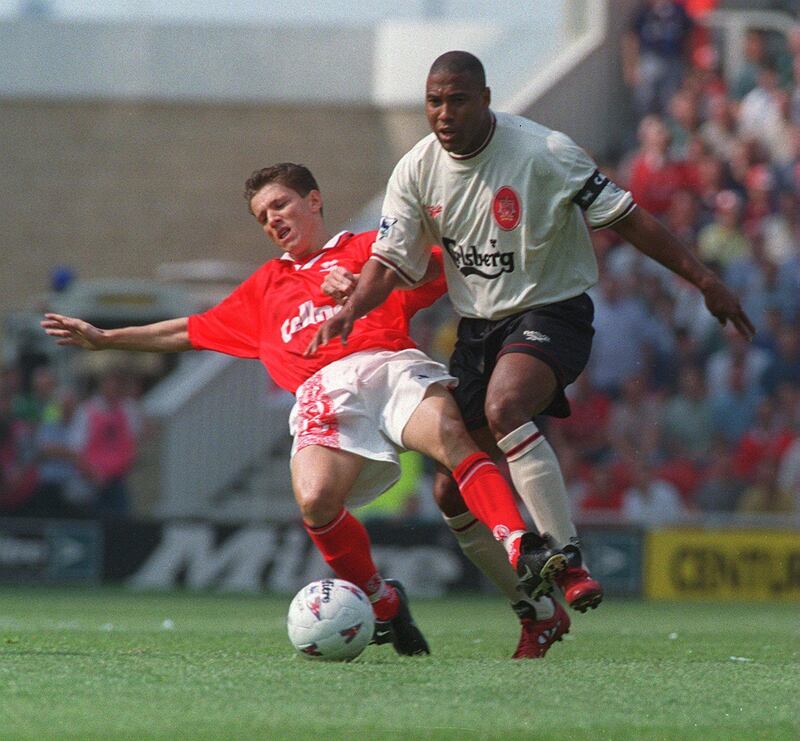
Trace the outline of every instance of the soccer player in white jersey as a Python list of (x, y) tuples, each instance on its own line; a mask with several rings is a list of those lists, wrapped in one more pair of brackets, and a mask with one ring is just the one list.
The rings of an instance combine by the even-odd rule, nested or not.
[[(450, 370), (460, 381), (454, 393), (466, 422), (485, 451), (500, 450), (506, 457), (512, 480), (542, 536), (537, 548), (548, 554), (555, 546), (567, 557), (568, 567), (552, 576), (572, 607), (583, 612), (602, 601), (602, 587), (585, 569), (557, 457), (532, 419), (537, 415), (568, 416), (570, 407), (563, 391), (584, 369), (591, 349), (593, 305), (586, 292), (599, 277), (586, 223), (594, 229), (611, 228), (635, 247), (696, 286), (703, 293), (707, 309), (724, 325), (728, 320), (749, 340), (755, 329), (734, 294), (651, 215), (598, 170), (591, 158), (565, 135), (518, 116), (493, 112), (482, 63), (468, 52), (451, 51), (434, 60), (426, 82), (425, 111), (432, 131), (398, 162), (388, 184), (377, 242), (356, 286), (344, 281), (337, 289), (349, 296), (343, 310), (318, 329), (309, 353), (338, 335), (346, 342), (355, 320), (379, 305), (397, 284), (419, 281), (427, 264), (430, 244), (441, 244), (446, 252), (445, 268), (450, 299), (461, 318)], [(452, 523), (460, 518), (450, 478), (440, 472), (435, 487), (435, 498)], [(502, 540), (504, 533), (490, 507), (474, 513)]]
[[(275, 382), (297, 396), (289, 424), (294, 437), (291, 462), (292, 484), (309, 536), (336, 575), (360, 586), (370, 597), (376, 617), (376, 643), (391, 642), (401, 655), (428, 654), (428, 645), (412, 619), (401, 585), (380, 575), (371, 554), (367, 530), (347, 509), (376, 497), (395, 482), (400, 472), (396, 454), (401, 447), (417, 450), (452, 469), (466, 497), (505, 501), (507, 522), (519, 535), (528, 529), (514, 502), (513, 492), (494, 463), (475, 444), (466, 429), (448, 387), (456, 380), (440, 365), (419, 351), (408, 334), (410, 316), (445, 293), (440, 252), (433, 254), (426, 280), (412, 290), (397, 291), (356, 328), (348, 345), (331, 344), (311, 359), (303, 354), (319, 323), (339, 309), (322, 288), (325, 275), (337, 266), (358, 273), (370, 255), (377, 232), (329, 234), (322, 216), (322, 198), (312, 173), (300, 164), (283, 163), (257, 171), (246, 182), (245, 194), (250, 210), (267, 236), (283, 251), (282, 257), (267, 261), (220, 303), (206, 312), (142, 326), (103, 330), (77, 318), (47, 313), (41, 327), (61, 344), (92, 350), (111, 349), (170, 352), (205, 349), (240, 357), (260, 359)], [(570, 629), (568, 614), (548, 596), (525, 597), (517, 591), (517, 577), (511, 567), (521, 554), (507, 553), (470, 515), (457, 538), (462, 550), (510, 600), (521, 621), (521, 637), (513, 658), (539, 658)]]

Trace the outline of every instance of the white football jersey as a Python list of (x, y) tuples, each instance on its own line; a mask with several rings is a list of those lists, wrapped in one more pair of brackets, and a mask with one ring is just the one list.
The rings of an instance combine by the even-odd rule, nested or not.
[(625, 216), (635, 207), (631, 196), (600, 173), (592, 159), (567, 136), (518, 116), (499, 113), (494, 116), (494, 131), (485, 147), (472, 156), (459, 158), (444, 151), (433, 133), (424, 138), (398, 162), (389, 181), (373, 257), (394, 270), (407, 282), (414, 283), (424, 276), (432, 243), (443, 245), (448, 291), (455, 309), (461, 316), (494, 320), (531, 308), (578, 296), (598, 281), (597, 265), (583, 214), (593, 228), (607, 227)]

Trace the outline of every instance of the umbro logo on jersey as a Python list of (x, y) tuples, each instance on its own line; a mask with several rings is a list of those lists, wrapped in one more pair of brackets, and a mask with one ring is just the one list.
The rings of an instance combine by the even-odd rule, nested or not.
[(490, 240), (490, 250), (480, 251), (474, 245), (467, 247), (460, 245), (453, 239), (443, 237), (442, 242), (447, 252), (454, 262), (459, 271), (465, 276), (476, 275), (489, 280), (497, 279), (504, 273), (514, 271), (514, 252), (497, 252), (496, 244), (497, 240)]
[(531, 342), (539, 342), (546, 343), (551, 341), (550, 337), (542, 333), (532, 330), (526, 330), (522, 332), (525, 339)]
[(378, 233), (378, 239), (384, 239), (389, 233), (393, 225), (397, 222), (397, 218), (386, 216), (382, 216), (379, 224)]

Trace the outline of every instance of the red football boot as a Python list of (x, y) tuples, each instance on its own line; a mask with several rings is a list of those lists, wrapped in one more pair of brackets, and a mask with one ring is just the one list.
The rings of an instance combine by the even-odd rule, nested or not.
[(595, 609), (603, 599), (603, 589), (599, 582), (591, 577), (583, 567), (570, 566), (556, 576), (554, 580), (562, 590), (566, 600), (570, 607), (584, 614), (589, 609)]
[(550, 618), (539, 620), (529, 617), (521, 617), (521, 633), (518, 645), (512, 657), (514, 659), (532, 659), (544, 657), (551, 645), (557, 641), (561, 641), (563, 636), (569, 632), (570, 624), (569, 616), (558, 601), (553, 600), (555, 609), (554, 613)]

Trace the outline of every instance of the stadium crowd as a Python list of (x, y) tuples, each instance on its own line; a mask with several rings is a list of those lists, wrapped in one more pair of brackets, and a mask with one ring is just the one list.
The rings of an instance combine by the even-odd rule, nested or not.
[(594, 348), (588, 371), (571, 391), (572, 417), (554, 421), (549, 430), (562, 462), (578, 516), (606, 513), (649, 524), (672, 522), (693, 511), (791, 513), (800, 510), (800, 203), (800, 23), (784, 36), (757, 29), (747, 31), (740, 68), (721, 72), (719, 39), (681, 10), (680, 2), (648, 1), (643, 6), (624, 41), (623, 63), (636, 114), (635, 144), (605, 171), (631, 190), (636, 201), (658, 216), (736, 291), (758, 331), (752, 344), (718, 325), (700, 304), (702, 297), (679, 278), (619, 242), (611, 229), (593, 234), (602, 278), (592, 293), (596, 311)]
[[(721, 70), (721, 40), (683, 9), (699, 15), (714, 3), (647, 0), (625, 38), (621, 56), (635, 116), (626, 152), (614, 162), (602, 162), (602, 170), (632, 192), (636, 201), (660, 218), (736, 291), (758, 331), (752, 344), (718, 325), (701, 304), (702, 294), (607, 231), (592, 233), (602, 278), (593, 291), (596, 333), (589, 368), (568, 391), (573, 415), (543, 422), (560, 459), (577, 520), (600, 517), (649, 524), (675, 522), (694, 512), (793, 513), (800, 511), (800, 201), (800, 22), (784, 35), (752, 28), (747, 32), (744, 57), (737, 69)], [(74, 393), (59, 387), (52, 372), (44, 365), (23, 379), (19, 368), (7, 366), (0, 381), (0, 514), (123, 514), (128, 508), (124, 481), (132, 465), (140, 423), (132, 398), (117, 375), (104, 378), (97, 396), (79, 401)], [(422, 328), (423, 346), (437, 358), (448, 356), (453, 320)], [(101, 445), (100, 413), (117, 434), (116, 456), (99, 454), (92, 463), (86, 446)]]
[(90, 517), (125, 516), (131, 508), (127, 479), (134, 465), (143, 420), (134, 394), (137, 387), (132, 376), (120, 369), (111, 368), (98, 375), (84, 393), (79, 393), (74, 386), (61, 384), (50, 365), (39, 364), (26, 374), (19, 365), (8, 365), (0, 378), (0, 516), (51, 517)]

